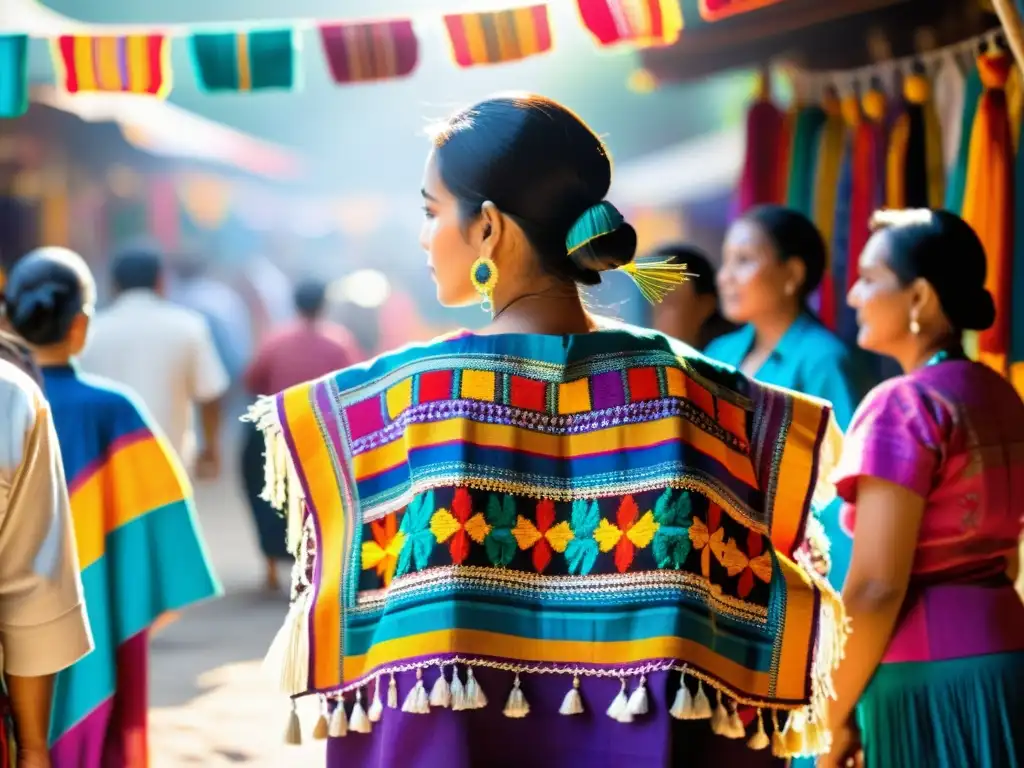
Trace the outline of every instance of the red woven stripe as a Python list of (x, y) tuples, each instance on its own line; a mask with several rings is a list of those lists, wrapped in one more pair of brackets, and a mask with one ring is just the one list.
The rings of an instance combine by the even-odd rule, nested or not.
[(460, 15), (449, 15), (445, 17), (445, 22), (453, 50), (453, 55), (458, 65), (464, 67), (468, 67), (474, 64), (469, 48), (468, 42), (463, 23), (463, 17)]
[(156, 94), (160, 92), (164, 85), (166, 74), (163, 69), (163, 61), (162, 52), (165, 38), (161, 35), (151, 35), (147, 37), (147, 47), (149, 70), (149, 85), (146, 92), (152, 94)]
[(58, 40), (59, 48), (65, 71), (65, 90), (71, 93), (76, 93), (79, 89), (78, 75), (75, 63), (75, 36), (61, 36)]
[(537, 5), (532, 8), (533, 23), (535, 28), (537, 44), (537, 52), (545, 52), (551, 50), (552, 42), (547, 5)]

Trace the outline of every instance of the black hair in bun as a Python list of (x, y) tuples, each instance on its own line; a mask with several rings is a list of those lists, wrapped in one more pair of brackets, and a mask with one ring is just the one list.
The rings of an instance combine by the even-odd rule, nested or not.
[(79, 255), (65, 248), (45, 247), (31, 252), (15, 263), (8, 275), (4, 293), (5, 314), (13, 329), (26, 341), (35, 346), (47, 346), (64, 341), (76, 316), (85, 311), (90, 311), (95, 302), (95, 285), (88, 267)]
[(956, 214), (944, 210), (910, 209), (875, 212), (871, 221), (872, 230), (884, 230), (889, 243), (888, 265), (903, 285), (908, 285), (916, 279), (924, 279), (933, 287), (946, 317), (956, 331), (972, 330), (981, 331), (988, 329), (995, 322), (996, 310), (993, 298), (985, 288), (987, 263), (983, 245), (974, 230)]
[(780, 259), (784, 261), (795, 258), (803, 262), (805, 270), (805, 278), (800, 290), (801, 300), (806, 300), (819, 286), (824, 275), (827, 251), (823, 237), (814, 223), (806, 216), (798, 211), (783, 206), (768, 204), (755, 207), (743, 214), (742, 219), (756, 224), (765, 234), (773, 244)]
[(517, 222), (536, 251), (546, 272), (587, 286), (600, 283), (600, 272), (626, 265), (635, 258), (637, 240), (635, 230), (624, 220), (612, 231), (599, 235), (569, 254), (565, 239), (579, 218), (606, 198), (611, 182), (611, 161), (602, 140), (575, 113), (557, 102), (541, 96), (524, 94), (492, 97), (453, 115), (434, 132), (435, 158), (441, 180), (458, 201), (464, 217), (469, 218), (479, 215), (483, 203), (490, 201), (503, 213)]

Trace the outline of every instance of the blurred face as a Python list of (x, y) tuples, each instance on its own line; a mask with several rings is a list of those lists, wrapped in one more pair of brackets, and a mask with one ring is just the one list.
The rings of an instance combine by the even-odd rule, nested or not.
[(722, 264), (717, 274), (721, 311), (732, 322), (742, 324), (756, 321), (760, 318), (795, 308), (798, 303), (798, 293), (803, 282), (804, 266), (799, 258), (781, 259), (772, 241), (759, 225), (742, 219), (730, 226), (723, 248)]
[(904, 287), (888, 265), (890, 256), (889, 237), (882, 230), (871, 237), (860, 257), (858, 279), (849, 292), (847, 302), (857, 313), (858, 329), (858, 344), (861, 348), (885, 355), (895, 356), (911, 337), (910, 324), (914, 309), (916, 292), (913, 287)]
[(436, 284), (438, 301), (445, 306), (463, 306), (480, 301), (470, 279), (470, 268), (479, 256), (483, 225), (479, 220), (464, 228), (459, 216), (457, 201), (444, 185), (438, 172), (435, 153), (431, 152), (427, 162), (422, 185), (425, 218), (420, 232), (420, 244), (427, 253), (430, 272)]
[(656, 321), (659, 329), (691, 345), (697, 345), (700, 341), (702, 326), (715, 309), (715, 299), (713, 295), (698, 295), (692, 282), (687, 281), (682, 284), (667, 297), (665, 301), (656, 308)]

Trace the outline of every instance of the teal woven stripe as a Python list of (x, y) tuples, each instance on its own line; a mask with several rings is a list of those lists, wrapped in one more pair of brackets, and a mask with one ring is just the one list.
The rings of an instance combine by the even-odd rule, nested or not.
[(28, 58), (28, 37), (24, 35), (1, 35), (0, 40), (0, 118), (17, 118), (28, 110), (27, 66)]
[(239, 87), (237, 62), (238, 56), (236, 35), (232, 33), (196, 33), (191, 38), (191, 50), (200, 86), (206, 91), (237, 91)]

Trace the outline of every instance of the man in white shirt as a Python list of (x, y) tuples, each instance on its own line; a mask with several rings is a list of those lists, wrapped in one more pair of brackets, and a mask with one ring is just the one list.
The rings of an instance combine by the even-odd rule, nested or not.
[[(216, 477), (220, 468), (221, 399), (229, 387), (229, 378), (216, 350), (209, 327), (201, 314), (172, 303), (163, 297), (164, 273), (161, 257), (154, 252), (138, 248), (115, 256), (112, 273), (116, 297), (110, 307), (98, 314), (91, 326), (89, 342), (80, 359), (83, 369), (128, 386), (140, 396), (187, 466), (194, 466), (198, 476), (205, 479)], [(194, 406), (199, 408), (203, 435), (202, 448), (197, 457), (192, 422)]]

